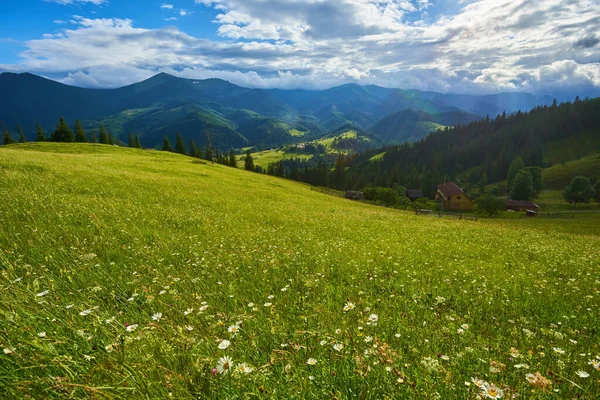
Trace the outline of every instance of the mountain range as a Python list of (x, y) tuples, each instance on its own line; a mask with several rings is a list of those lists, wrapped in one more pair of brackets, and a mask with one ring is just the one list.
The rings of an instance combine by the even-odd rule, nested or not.
[(551, 103), (553, 99), (522, 93), (504, 93), (488, 96), (455, 95), (349, 84), (321, 91), (244, 88), (219, 79), (196, 80), (179, 78), (162, 73), (142, 82), (116, 89), (88, 89), (70, 86), (31, 74), (1, 73), (0, 80), (0, 118), (10, 132), (16, 132), (17, 125), (21, 124), (27, 138), (33, 139), (35, 124), (40, 124), (48, 134), (62, 115), (72, 125), (78, 118), (88, 132), (97, 131), (101, 124), (114, 135), (124, 140), (129, 133), (138, 134), (145, 147), (159, 147), (165, 135), (173, 136), (179, 132), (186, 141), (193, 139), (202, 147), (210, 143), (222, 149), (250, 147), (262, 148), (279, 146), (323, 137), (343, 126), (354, 126), (373, 133), (384, 143), (398, 143), (419, 140), (432, 131), (445, 126), (468, 123), (484, 117), (529, 110), (536, 106)]

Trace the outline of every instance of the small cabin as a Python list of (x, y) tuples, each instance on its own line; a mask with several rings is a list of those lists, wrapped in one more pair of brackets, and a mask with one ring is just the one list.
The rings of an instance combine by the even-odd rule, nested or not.
[(423, 198), (424, 196), (422, 191), (417, 189), (408, 189), (405, 194), (408, 199), (412, 202), (413, 202), (420, 198)]
[(344, 196), (346, 199), (357, 200), (364, 200), (364, 195), (361, 191), (355, 190), (349, 190), (348, 192), (347, 190)]
[(530, 201), (512, 200), (510, 200), (506, 202), (506, 210), (508, 211), (512, 210), (513, 211), (524, 211), (531, 210), (537, 212), (541, 211), (540, 207), (535, 203)]
[(465, 192), (457, 185), (453, 182), (448, 182), (437, 186), (436, 201), (441, 202), (444, 210), (455, 211), (472, 211), (474, 206), (473, 202)]

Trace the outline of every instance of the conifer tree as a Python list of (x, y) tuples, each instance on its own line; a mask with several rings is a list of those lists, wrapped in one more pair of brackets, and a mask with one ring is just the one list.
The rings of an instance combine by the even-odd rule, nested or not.
[(234, 151), (232, 150), (230, 150), (229, 157), (229, 163), (228, 161), (229, 166), (236, 168), (237, 168), (237, 162)]
[(25, 143), (26, 141), (21, 125), (19, 123), (18, 127), (19, 139), (19, 143)]
[(109, 144), (109, 138), (107, 133), (103, 125), (100, 126), (99, 137), (99, 142), (102, 144)]
[(80, 121), (76, 119), (75, 126), (75, 141), (78, 142), (82, 143), (86, 143), (88, 142), (86, 134), (84, 130)]
[(183, 155), (186, 155), (186, 149), (182, 136), (178, 133), (177, 132), (176, 139), (176, 152)]
[(134, 139), (132, 133), (129, 133), (128, 138), (128, 147), (131, 148), (135, 147), (135, 144)]
[(162, 149), (164, 151), (172, 152), (173, 150), (173, 149), (170, 143), (169, 139), (167, 135), (165, 135), (165, 136)]
[(98, 143), (98, 140), (95, 132), (92, 132), (91, 143)]
[(192, 138), (190, 141), (190, 145), (189, 156), (198, 158), (199, 156), (199, 154), (197, 146), (194, 140)]
[(6, 145), (14, 143), (14, 141), (12, 137), (6, 127), (5, 125), (3, 133), (3, 144)]
[(55, 131), (52, 132), (51, 136), (51, 140), (55, 142), (75, 142), (75, 137), (72, 131), (63, 117), (60, 117), (59, 121), (56, 126)]
[(108, 143), (109, 145), (113, 145), (115, 144), (114, 139), (111, 132), (108, 132)]
[(213, 154), (213, 150), (211, 145), (207, 146), (205, 153), (205, 159), (214, 163)]
[(46, 140), (45, 134), (42, 128), (38, 123), (36, 126), (36, 141), (41, 142)]
[(245, 170), (252, 171), (254, 171), (255, 168), (253, 158), (250, 153), (250, 150), (247, 150), (245, 158)]
[(136, 135), (135, 138), (135, 147), (139, 149), (140, 149), (144, 148), (142, 146), (138, 135)]

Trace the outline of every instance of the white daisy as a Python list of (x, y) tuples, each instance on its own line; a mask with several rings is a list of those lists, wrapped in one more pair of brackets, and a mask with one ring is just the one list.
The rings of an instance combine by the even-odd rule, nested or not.
[(217, 371), (221, 374), (227, 374), (234, 364), (232, 359), (230, 357), (226, 356), (219, 359), (217, 366)]
[(378, 320), (378, 316), (375, 314), (371, 314), (368, 319), (370, 321), (368, 322), (376, 323)]
[(224, 340), (220, 342), (218, 346), (219, 349), (224, 350), (228, 348), (230, 346), (231, 342), (227, 340)]
[(228, 332), (234, 334), (232, 335), (236, 335), (239, 332), (240, 328), (240, 326), (236, 324), (229, 326), (228, 331)]
[(355, 308), (355, 304), (351, 302), (346, 302), (348, 303), (345, 303), (343, 310), (345, 312), (352, 310)]
[(42, 338), (46, 337), (46, 332), (39, 332), (38, 335), (38, 337)]
[(591, 375), (590, 374), (584, 371), (577, 371), (576, 374), (578, 376), (581, 378), (587, 378)]
[(312, 366), (317, 364), (317, 360), (313, 358), (309, 358), (307, 361), (307, 364)]
[(337, 343), (332, 347), (337, 351), (341, 351), (343, 348), (344, 347), (343, 344), (339, 343)]
[(133, 324), (128, 326), (127, 326), (126, 330), (129, 332), (133, 332), (138, 326), (138, 324)]
[(154, 313), (156, 314), (152, 315), (152, 319), (155, 321), (159, 322), (162, 317), (162, 313), (158, 312), (160, 313)]

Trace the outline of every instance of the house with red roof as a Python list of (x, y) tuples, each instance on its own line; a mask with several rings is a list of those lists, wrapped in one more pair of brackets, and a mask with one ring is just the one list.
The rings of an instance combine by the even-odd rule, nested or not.
[(446, 182), (448, 183), (441, 184), (437, 186), (436, 201), (441, 202), (444, 210), (455, 211), (472, 211), (474, 204), (467, 194), (457, 185), (453, 182)]

